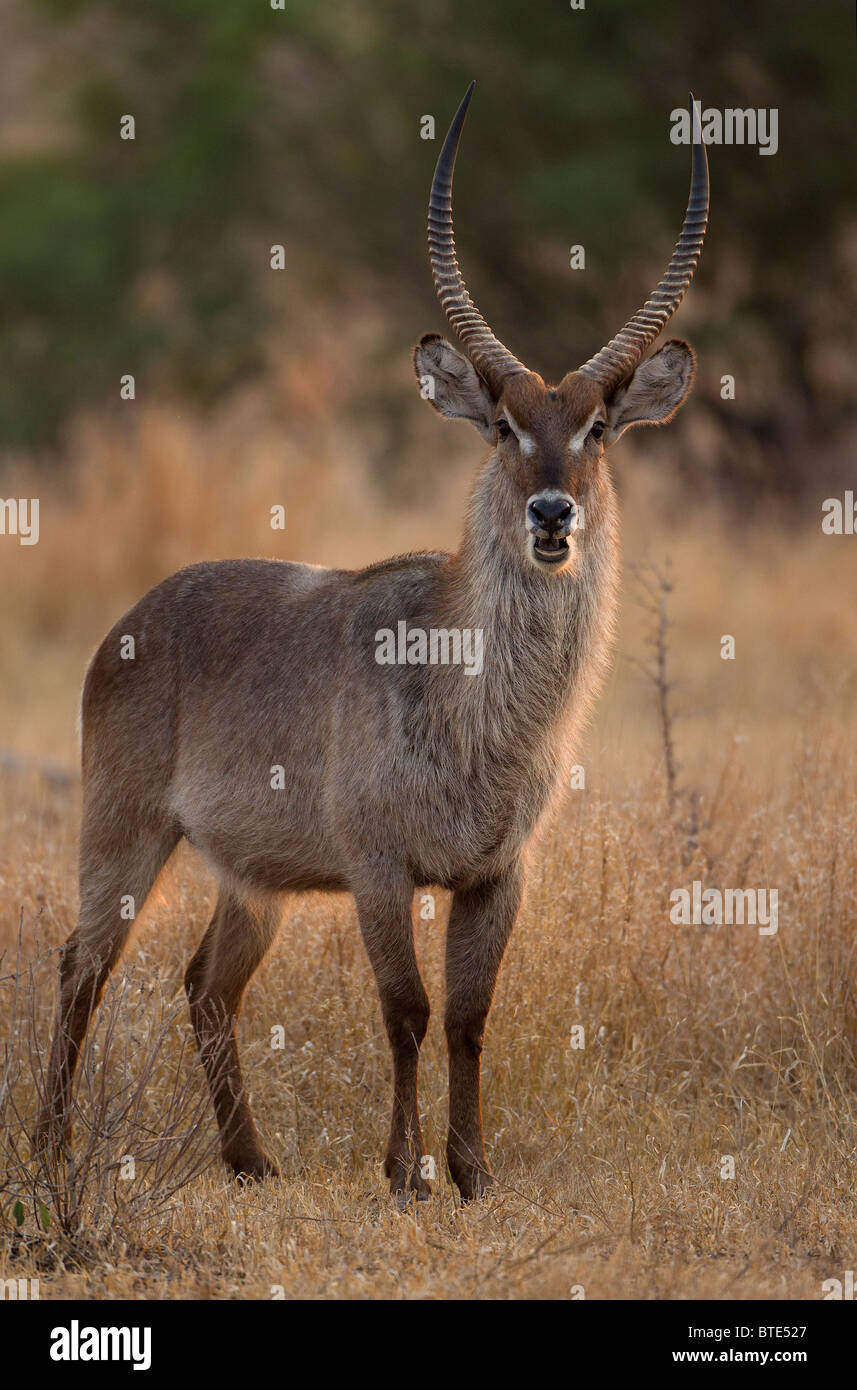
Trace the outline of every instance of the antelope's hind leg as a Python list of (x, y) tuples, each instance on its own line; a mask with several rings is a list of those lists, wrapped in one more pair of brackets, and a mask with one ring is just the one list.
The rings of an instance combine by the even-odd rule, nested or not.
[(46, 1080), (46, 1093), (38, 1120), (35, 1141), (39, 1151), (57, 1150), (70, 1141), (70, 1104), (72, 1083), (84, 1037), (109, 975), (118, 959), (134, 921), (161, 869), (181, 836), (175, 825), (144, 825), (129, 806), (116, 811), (101, 805), (97, 797), (86, 802), (81, 833), (80, 858), (80, 908), (77, 926), (66, 942), (61, 952), (59, 1001)]
[(187, 970), (185, 984), (195, 1036), (207, 1078), (220, 1131), (223, 1159), (240, 1180), (280, 1176), (279, 1165), (264, 1147), (253, 1120), (246, 1094), (237, 1048), (236, 1022), (245, 988), (272, 943), (280, 921), (280, 903), (268, 896), (242, 896), (236, 889), (222, 885), (210, 925)]

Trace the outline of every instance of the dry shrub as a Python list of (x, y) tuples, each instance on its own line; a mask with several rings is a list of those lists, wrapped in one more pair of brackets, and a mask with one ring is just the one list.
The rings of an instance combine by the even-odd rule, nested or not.
[(58, 951), (41, 949), (30, 959), (25, 958), (22, 920), (16, 959), (0, 980), (9, 1030), (0, 1077), (0, 1203), (14, 1224), (9, 1253), (25, 1248), (42, 1268), (108, 1257), (118, 1248), (135, 1247), (176, 1194), (219, 1158), (219, 1144), (205, 1085), (193, 1065), (196, 1050), (188, 1038), (181, 1005), (166, 996), (162, 983), (136, 969), (124, 970), (110, 981), (81, 1053), (72, 1111), (73, 1140), (61, 1150), (39, 1153), (33, 1141), (36, 1119), (47, 1099), (44, 1003), (54, 992)]

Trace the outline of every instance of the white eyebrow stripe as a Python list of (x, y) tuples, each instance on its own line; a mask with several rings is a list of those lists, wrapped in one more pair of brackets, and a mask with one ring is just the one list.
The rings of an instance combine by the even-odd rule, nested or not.
[(596, 418), (601, 413), (601, 407), (597, 406), (591, 413), (586, 422), (571, 438), (568, 445), (569, 451), (575, 453), (579, 451), (589, 432)]
[(508, 407), (504, 407), (504, 414), (510, 426), (514, 432), (518, 440), (522, 455), (527, 458), (535, 451), (536, 445), (533, 435), (521, 429), (510, 412)]

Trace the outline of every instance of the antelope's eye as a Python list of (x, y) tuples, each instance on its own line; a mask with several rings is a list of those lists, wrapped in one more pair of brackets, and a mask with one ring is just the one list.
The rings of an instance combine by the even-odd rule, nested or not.
[(589, 433), (589, 437), (595, 440), (600, 440), (604, 432), (605, 426), (605, 421), (596, 421), (593, 425)]
[(505, 439), (509, 437), (512, 432), (510, 426), (506, 420), (501, 418), (494, 422), (500, 439)]

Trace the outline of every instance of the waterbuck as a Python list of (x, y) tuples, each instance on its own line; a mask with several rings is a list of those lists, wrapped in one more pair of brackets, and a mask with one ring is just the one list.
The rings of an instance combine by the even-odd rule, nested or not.
[[(253, 559), (195, 564), (151, 589), (107, 636), (89, 666), (82, 698), (83, 805), (79, 923), (61, 953), (59, 1007), (38, 1142), (55, 1148), (67, 1139), (71, 1081), (88, 1022), (130, 930), (122, 900), (140, 907), (181, 836), (200, 849), (220, 877), (215, 914), (185, 975), (191, 1015), (220, 1127), (224, 1160), (240, 1178), (262, 1178), (280, 1171), (260, 1139), (247, 1104), (234, 1030), (243, 992), (278, 930), (280, 895), (289, 890), (350, 890), (377, 983), (393, 1061), (393, 1115), (385, 1168), (393, 1194), (427, 1196), (417, 1096), (418, 1059), (430, 1012), (415, 953), (412, 908), (414, 889), (437, 884), (453, 892), (446, 949), (446, 1030), (449, 1058), (449, 1170), (464, 1200), (480, 1195), (493, 1184), (483, 1147), (479, 1075), (483, 1034), (500, 962), (521, 901), (528, 847), (567, 782), (573, 745), (604, 667), (613, 628), (618, 556), (616, 502), (604, 450), (631, 425), (667, 422), (691, 390), (695, 357), (685, 341), (671, 341), (643, 360), (687, 292), (702, 244), (708, 207), (707, 160), (696, 130), (689, 204), (673, 259), (655, 292), (613, 340), (553, 388), (522, 365), (494, 336), (466, 291), (454, 252), (451, 204), (452, 171), (473, 83), (447, 132), (432, 183), (428, 226), (431, 268), (438, 296), (462, 350), (435, 334), (424, 335), (413, 356), (422, 393), (442, 416), (470, 420), (490, 447), (476, 479), (458, 553), (409, 553), (356, 572)], [(481, 668), (430, 659), (428, 636), (480, 632), (484, 643)], [(381, 633), (423, 634), (401, 659), (379, 660)], [(123, 659), (123, 640), (134, 636), (134, 660)]]

